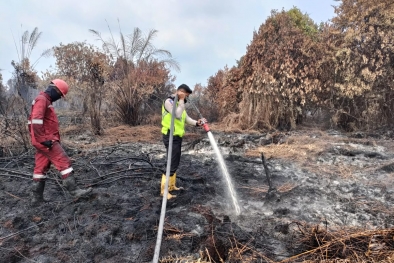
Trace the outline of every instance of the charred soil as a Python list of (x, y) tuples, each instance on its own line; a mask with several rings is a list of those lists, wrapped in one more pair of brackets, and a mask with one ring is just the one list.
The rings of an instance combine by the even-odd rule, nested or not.
[[(392, 262), (394, 258), (394, 215), (393, 211), (394, 177), (394, 146), (389, 133), (371, 134), (358, 133), (346, 134), (331, 130), (323, 131), (307, 128), (289, 133), (235, 133), (216, 131), (214, 125), (212, 130), (220, 148), (233, 181), (241, 209), (241, 215), (236, 216), (214, 154), (205, 132), (193, 128), (185, 137), (181, 162), (176, 183), (184, 190), (172, 192), (178, 196), (168, 201), (159, 262), (314, 262), (341, 259), (345, 262)], [(31, 176), (34, 165), (34, 151), (0, 157), (0, 262), (152, 262), (161, 210), (160, 181), (166, 162), (165, 149), (161, 141), (160, 130), (156, 127), (143, 127), (133, 128), (122, 126), (107, 131), (103, 137), (95, 137), (80, 129), (65, 129), (63, 144), (72, 160), (79, 187), (93, 187), (93, 194), (74, 201), (61, 186), (57, 171), (51, 169), (44, 193), (45, 203), (35, 208), (29, 207)], [(268, 170), (271, 176), (273, 189), (269, 189), (266, 171), (262, 163), (261, 152), (265, 156)]]

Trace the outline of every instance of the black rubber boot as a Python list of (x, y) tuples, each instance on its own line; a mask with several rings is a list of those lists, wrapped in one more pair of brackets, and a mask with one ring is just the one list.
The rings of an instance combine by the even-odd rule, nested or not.
[(92, 190), (92, 188), (89, 188), (85, 190), (84, 189), (80, 189), (76, 184), (75, 178), (73, 175), (69, 175), (66, 179), (63, 179), (63, 185), (68, 191), (73, 198), (78, 198), (90, 194)]
[(35, 207), (38, 206), (45, 201), (43, 197), (43, 193), (45, 186), (45, 180), (40, 180), (42, 181), (33, 181), (31, 188), (32, 192), (31, 206)]

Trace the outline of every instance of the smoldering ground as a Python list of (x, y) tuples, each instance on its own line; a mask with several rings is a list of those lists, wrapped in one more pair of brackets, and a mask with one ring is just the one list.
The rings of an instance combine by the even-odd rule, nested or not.
[[(393, 207), (393, 148), (390, 139), (385, 137), (351, 136), (332, 131), (324, 132), (312, 132), (308, 131), (283, 134), (236, 134), (214, 133), (233, 181), (241, 209), (241, 215), (236, 216), (213, 151), (204, 133), (190, 138), (184, 142), (182, 159), (178, 174), (177, 184), (185, 189), (175, 192), (177, 197), (168, 201), (160, 258), (162, 262), (299, 262), (323, 257), (313, 249), (326, 245), (326, 258), (350, 258), (353, 249), (387, 260), (393, 252), (392, 230), (394, 222)], [(155, 246), (162, 199), (160, 195), (160, 179), (166, 163), (165, 151), (160, 141), (152, 142), (117, 143), (111, 146), (82, 149), (65, 145), (74, 163), (74, 168), (80, 187), (93, 186), (93, 193), (90, 197), (73, 200), (62, 188), (56, 171), (51, 169), (44, 194), (47, 202), (37, 208), (29, 207), (31, 174), (34, 164), (34, 151), (12, 156), (0, 157), (0, 198), (1, 202), (0, 227), (0, 256), (3, 262), (151, 262)], [(265, 155), (276, 194), (268, 195), (268, 182), (260, 155), (262, 151)], [(356, 246), (347, 239), (342, 240), (347, 250), (334, 242), (341, 239), (343, 231), (354, 234), (359, 233)], [(365, 244), (360, 241), (365, 237), (370, 239)]]

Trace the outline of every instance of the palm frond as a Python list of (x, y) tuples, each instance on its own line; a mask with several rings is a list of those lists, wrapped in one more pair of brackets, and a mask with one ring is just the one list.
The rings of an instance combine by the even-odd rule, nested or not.
[[(119, 54), (119, 49), (117, 44), (115, 40), (111, 29), (107, 21), (106, 21), (108, 29), (109, 29), (110, 35), (111, 36), (109, 41), (105, 43), (109, 44), (108, 46), (109, 50), (113, 56), (117, 58), (117, 57), (121, 56)], [(118, 21), (119, 23), (119, 20)]]
[(43, 32), (38, 32), (38, 28), (36, 26), (33, 31), (30, 35), (30, 37), (28, 47), (28, 51), (27, 58), (29, 58), (31, 54), (32, 51), (36, 45), (38, 40), (40, 37), (42, 33)]
[(118, 55), (117, 50), (117, 46), (115, 42), (113, 37), (106, 41), (103, 39), (100, 32), (96, 30), (90, 29), (88, 30), (99, 39), (96, 39), (102, 42), (102, 47), (105, 52), (113, 56), (113, 57), (117, 57)]
[(53, 55), (53, 49), (46, 49), (46, 51), (45, 49), (32, 65), (31, 67), (34, 68), (38, 62), (40, 58), (45, 57), (49, 57)]
[(172, 56), (171, 52), (170, 52), (167, 50), (159, 49), (157, 49), (153, 51), (152, 54), (154, 56), (162, 56), (172, 58)]
[(143, 39), (141, 30), (137, 27), (135, 27), (132, 35), (129, 35), (130, 47), (129, 51), (131, 60), (133, 60), (133, 58), (135, 58), (140, 51), (141, 47), (143, 43)]
[(137, 59), (138, 62), (145, 59), (143, 58), (145, 57), (149, 57), (152, 49), (154, 49), (154, 47), (152, 45), (152, 41), (157, 33), (159, 31), (152, 29), (144, 40), (143, 46), (141, 48), (139, 56)]
[(29, 33), (27, 29), (23, 34), (21, 38), (21, 61), (26, 58), (25, 54), (26, 50), (25, 50), (28, 37)]
[(172, 59), (164, 59), (160, 61), (162, 62), (171, 68), (173, 68), (175, 71), (180, 72), (181, 72), (179, 63), (175, 60), (171, 58)]
[(98, 40), (102, 40), (101, 33), (95, 30), (91, 29), (89, 29), (89, 33), (90, 32), (98, 37)]
[(125, 39), (123, 34), (120, 32), (121, 45), (121, 49), (119, 50), (123, 53), (123, 57), (127, 60), (128, 60), (127, 52), (127, 48)]
[(14, 43), (17, 53), (18, 56), (18, 60), (21, 61), (21, 59), (18, 48), (15, 38), (13, 34), (12, 29), (11, 31), (13, 38)]
[(129, 63), (138, 64), (142, 61), (150, 61), (157, 60), (163, 62), (168, 66), (179, 72), (180, 68), (179, 64), (172, 56), (171, 52), (163, 49), (157, 49), (153, 44), (153, 39), (157, 36), (158, 30), (153, 29), (149, 31), (148, 35), (144, 36), (140, 28), (135, 27), (132, 34), (126, 35), (123, 34), (118, 19), (119, 31), (119, 36), (120, 44), (116, 43), (114, 36), (110, 27), (107, 22), (108, 28), (111, 36), (109, 40), (104, 40), (98, 31), (90, 29), (89, 31), (98, 37), (101, 42), (102, 42), (104, 51), (110, 54), (115, 58), (122, 58), (126, 60), (126, 67)]

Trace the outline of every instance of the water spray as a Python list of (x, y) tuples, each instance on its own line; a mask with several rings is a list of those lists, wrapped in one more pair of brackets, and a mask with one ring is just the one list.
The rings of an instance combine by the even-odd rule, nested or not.
[[(207, 133), (209, 139), (212, 146), (217, 157), (218, 162), (220, 166), (222, 173), (226, 180), (230, 195), (235, 209), (236, 215), (240, 215), (240, 208), (236, 197), (236, 193), (233, 186), (231, 179), (226, 166), (224, 160), (220, 151), (207, 123), (207, 122), (202, 121), (201, 125)], [(197, 112), (201, 120), (203, 120), (204, 119), (201, 113), (198, 109), (195, 104), (191, 102), (192, 106), (193, 105)]]

